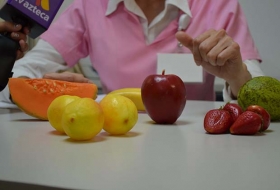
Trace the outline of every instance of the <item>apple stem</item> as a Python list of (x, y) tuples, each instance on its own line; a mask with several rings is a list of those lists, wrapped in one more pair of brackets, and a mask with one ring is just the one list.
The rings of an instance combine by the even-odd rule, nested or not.
[(165, 75), (165, 68), (162, 72), (162, 75)]

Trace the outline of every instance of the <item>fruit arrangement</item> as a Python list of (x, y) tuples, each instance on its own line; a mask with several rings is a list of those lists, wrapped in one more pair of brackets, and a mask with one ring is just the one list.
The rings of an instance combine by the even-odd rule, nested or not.
[(130, 131), (135, 125), (138, 119), (138, 112), (137, 108), (133, 102), (127, 97), (116, 94), (107, 94), (98, 104), (94, 99), (90, 98), (81, 98), (77, 96), (65, 95), (60, 96), (54, 99), (49, 106), (47, 111), (49, 122), (54, 129), (69, 136), (71, 139), (79, 141), (90, 140), (100, 133), (102, 129), (112, 135), (123, 135)]
[(247, 107), (244, 111), (238, 104), (234, 103), (226, 103), (225, 105), (218, 109), (209, 110), (206, 114), (204, 118), (204, 128), (208, 133), (213, 134), (222, 134), (229, 133), (235, 135), (253, 135), (259, 132), (265, 131), (269, 127), (271, 118), (269, 113), (262, 107), (258, 105), (251, 105)]
[[(154, 122), (158, 124), (174, 124), (180, 116), (184, 109), (187, 101), (186, 89), (183, 82), (178, 76), (171, 74), (165, 74), (165, 70), (161, 74), (155, 74), (147, 76), (143, 82), (141, 88), (124, 88), (113, 91), (106, 95), (99, 103), (95, 101), (97, 94), (97, 85), (89, 83), (78, 83), (45, 79), (36, 79), (10, 78), (9, 85), (11, 96), (14, 103), (23, 111), (29, 115), (44, 120), (48, 120), (52, 127), (61, 133), (65, 133), (71, 138), (75, 140), (87, 140), (91, 139), (99, 133), (102, 129), (112, 135), (124, 135), (134, 127), (138, 119), (138, 111), (142, 112), (145, 111)], [(211, 134), (219, 134), (230, 133), (236, 135), (252, 135), (267, 130), (271, 120), (276, 120), (280, 119), (280, 82), (276, 79), (264, 76), (262, 77), (255, 77), (242, 86), (238, 95), (238, 104), (232, 103), (228, 103), (218, 109), (214, 109), (207, 112), (204, 118), (204, 129)]]
[(280, 82), (278, 79), (268, 76), (258, 76), (260, 77), (255, 77), (253, 78), (243, 85), (239, 91), (237, 98), (239, 104), (244, 111), (248, 106), (253, 105), (258, 105), (264, 108), (270, 115), (272, 121), (275, 121), (280, 120)]
[(141, 88), (124, 88), (115, 90), (106, 95), (99, 103), (89, 98), (81, 98), (75, 95), (65, 95), (57, 97), (52, 101), (48, 108), (47, 117), (53, 128), (60, 132), (65, 133), (71, 138), (75, 140), (87, 140), (91, 139), (99, 133), (102, 129), (112, 135), (124, 135), (134, 127), (138, 119), (138, 111), (146, 111), (153, 121), (159, 124), (174, 124), (181, 114), (185, 106), (187, 98), (185, 86), (182, 80), (177, 75), (166, 75), (164, 70), (161, 75), (150, 75), (144, 80)]

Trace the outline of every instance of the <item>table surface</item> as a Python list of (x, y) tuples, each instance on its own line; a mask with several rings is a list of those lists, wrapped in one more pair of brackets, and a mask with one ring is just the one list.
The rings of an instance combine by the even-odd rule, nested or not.
[(107, 190), (224, 190), (275, 190), (280, 189), (280, 130), (278, 122), (273, 122), (266, 133), (250, 136), (237, 136), (228, 134), (216, 135), (206, 134), (203, 127), (203, 119), (206, 112), (211, 109), (220, 107), (224, 102), (188, 101), (184, 111), (175, 125), (155, 125), (145, 113), (140, 113), (138, 123), (127, 135), (118, 137), (109, 135), (103, 131), (91, 141), (83, 142), (73, 142), (65, 135), (60, 135), (54, 131), (48, 122), (37, 120), (15, 109), (0, 109), (0, 186), (11, 187), (14, 182), (32, 185), (40, 185), (52, 188)]

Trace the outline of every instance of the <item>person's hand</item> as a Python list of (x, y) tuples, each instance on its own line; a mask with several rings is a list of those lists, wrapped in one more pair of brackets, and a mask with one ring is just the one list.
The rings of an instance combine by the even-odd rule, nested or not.
[(29, 34), (29, 29), (26, 27), (25, 26), (22, 30), (22, 26), (11, 22), (5, 21), (4, 22), (0, 22), (0, 33), (4, 33), (9, 32), (10, 34), (11, 39), (13, 39), (19, 42), (20, 46), (20, 48), (17, 52), (17, 59), (19, 59), (23, 57), (25, 52), (28, 50), (28, 44), (26, 43), (27, 37), (28, 32)]
[(236, 96), (240, 87), (251, 78), (251, 76), (242, 60), (240, 49), (239, 45), (229, 36), (227, 34), (225, 30), (218, 30), (220, 31), (213, 30), (209, 30), (194, 39), (184, 32), (180, 31), (176, 33), (176, 38), (193, 53), (194, 60), (198, 66), (202, 66), (206, 71), (216, 76), (225, 80), (231, 87), (232, 92), (234, 96)]
[(92, 83), (89, 79), (85, 78), (82, 74), (67, 72), (62, 72), (64, 73), (49, 73), (44, 75), (43, 78), (48, 79), (59, 80), (72, 82), (87, 83)]

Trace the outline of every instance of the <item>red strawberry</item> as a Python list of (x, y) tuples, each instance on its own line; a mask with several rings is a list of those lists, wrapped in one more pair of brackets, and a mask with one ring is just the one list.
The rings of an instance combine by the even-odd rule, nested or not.
[(260, 115), (254, 112), (250, 111), (245, 111), (240, 115), (230, 128), (230, 133), (236, 135), (253, 135), (257, 133), (260, 129), (262, 125), (262, 119)]
[(232, 124), (233, 123), (232, 118), (229, 112), (225, 110), (221, 109), (214, 109), (207, 112), (204, 119), (204, 128), (208, 133), (213, 134), (221, 134), (229, 132), (229, 129)]
[(263, 121), (262, 126), (260, 130), (260, 131), (264, 131), (269, 127), (270, 123), (270, 114), (262, 107), (258, 105), (251, 105), (249, 106), (248, 106), (246, 110), (255, 112), (256, 113), (260, 115), (261, 116)]
[(225, 110), (229, 111), (233, 119), (233, 122), (237, 121), (236, 120), (243, 112), (242, 108), (237, 104), (235, 103), (226, 103), (224, 107), (222, 108)]

